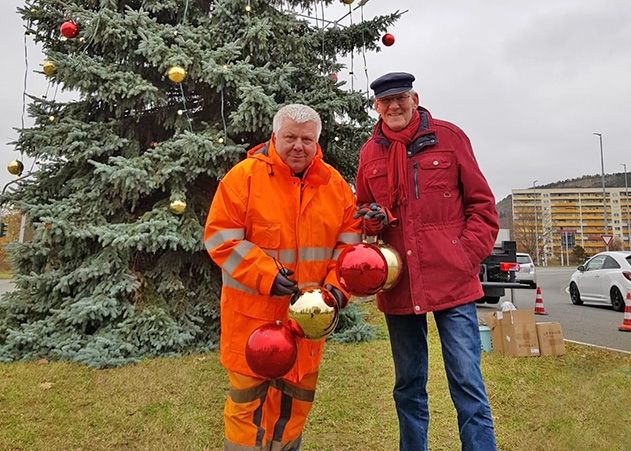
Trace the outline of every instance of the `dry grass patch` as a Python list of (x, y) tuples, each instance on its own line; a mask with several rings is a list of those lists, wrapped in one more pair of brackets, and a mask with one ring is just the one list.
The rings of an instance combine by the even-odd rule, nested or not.
[[(58, 362), (48, 364), (28, 363), (0, 364), (0, 449), (69, 449), (216, 450), (222, 447), (222, 410), (228, 383), (216, 353), (186, 357), (154, 359), (121, 368), (97, 370), (75, 364)], [(631, 356), (568, 344), (568, 354), (560, 358), (516, 358), (484, 353), (482, 363), (495, 419), (499, 450), (631, 450)], [(398, 446), (397, 420), (391, 396), (393, 373), (388, 340), (380, 339), (369, 344), (327, 344), (316, 401), (305, 432), (303, 450), (396, 450)], [(433, 451), (460, 449), (455, 414), (448, 392), (436, 330), (430, 320), (430, 407), (431, 411), (430, 446)], [(368, 318), (385, 334), (385, 324), (373, 304), (367, 303)]]

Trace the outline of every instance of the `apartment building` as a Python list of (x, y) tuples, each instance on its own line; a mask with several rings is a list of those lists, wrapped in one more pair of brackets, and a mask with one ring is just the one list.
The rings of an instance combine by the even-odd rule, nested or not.
[(615, 240), (622, 243), (623, 249), (628, 250), (631, 231), (631, 200), (625, 188), (606, 188), (604, 194), (602, 188), (562, 188), (548, 189), (536, 187), (528, 189), (512, 189), (512, 206), (513, 234), (514, 238), (522, 248), (531, 249), (534, 255), (538, 251), (540, 263), (570, 261), (570, 254), (576, 245), (584, 248), (588, 257), (606, 249), (606, 242)]

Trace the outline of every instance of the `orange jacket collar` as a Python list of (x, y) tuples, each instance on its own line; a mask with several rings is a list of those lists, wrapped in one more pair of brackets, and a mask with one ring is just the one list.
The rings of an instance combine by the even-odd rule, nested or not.
[[(292, 176), (291, 171), (284, 161), (280, 157), (275, 148), (274, 138), (270, 138), (270, 140), (260, 144), (247, 151), (247, 158), (255, 158), (265, 162), (273, 166), (275, 170), (278, 170), (287, 176)], [(303, 180), (308, 183), (316, 185), (321, 185), (327, 183), (331, 177), (330, 170), (323, 161), (323, 153), (321, 147), (318, 142), (315, 157), (311, 164), (306, 170)]]

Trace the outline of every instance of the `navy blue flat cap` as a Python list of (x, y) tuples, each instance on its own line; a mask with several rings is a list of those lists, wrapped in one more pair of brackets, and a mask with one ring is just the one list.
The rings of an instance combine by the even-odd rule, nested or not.
[(413, 86), (412, 84), (415, 79), (414, 75), (403, 72), (391, 72), (393, 73), (388, 73), (376, 79), (370, 84), (370, 88), (374, 91), (374, 97), (377, 98), (394, 95), (412, 90)]

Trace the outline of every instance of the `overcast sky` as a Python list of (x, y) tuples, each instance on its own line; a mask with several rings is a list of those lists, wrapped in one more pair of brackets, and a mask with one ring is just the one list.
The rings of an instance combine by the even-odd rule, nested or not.
[[(406, 71), (416, 75), (415, 89), (420, 93), (421, 103), (436, 117), (454, 122), (467, 133), (473, 144), (478, 160), (498, 201), (517, 188), (526, 188), (565, 179), (601, 173), (600, 146), (595, 131), (603, 134), (605, 173), (622, 172), (624, 162), (631, 174), (631, 2), (627, 0), (537, 0), (521, 1), (489, 0), (399, 0), (395, 2), (370, 0), (364, 8), (364, 18), (393, 11), (392, 7), (408, 11), (390, 31), (396, 38), (395, 44), (378, 53), (366, 55), (370, 80), (390, 71)], [(13, 128), (21, 125), (23, 81), (25, 66), (22, 22), (15, 10), (22, 0), (0, 0), (0, 27), (6, 31), (1, 53), (4, 67), (0, 89), (0, 150), (2, 154), (1, 185), (13, 179), (5, 169), (7, 163), (18, 156), (7, 143), (17, 138)], [(37, 47), (28, 39), (29, 69), (26, 92), (38, 95), (45, 93), (47, 86), (43, 76), (32, 72), (39, 69), (43, 58)], [(354, 55), (355, 88), (365, 89), (366, 83), (361, 55)], [(345, 11), (341, 4), (326, 12), (326, 19), (335, 20)], [(353, 15), (353, 22), (361, 20), (358, 9)]]

